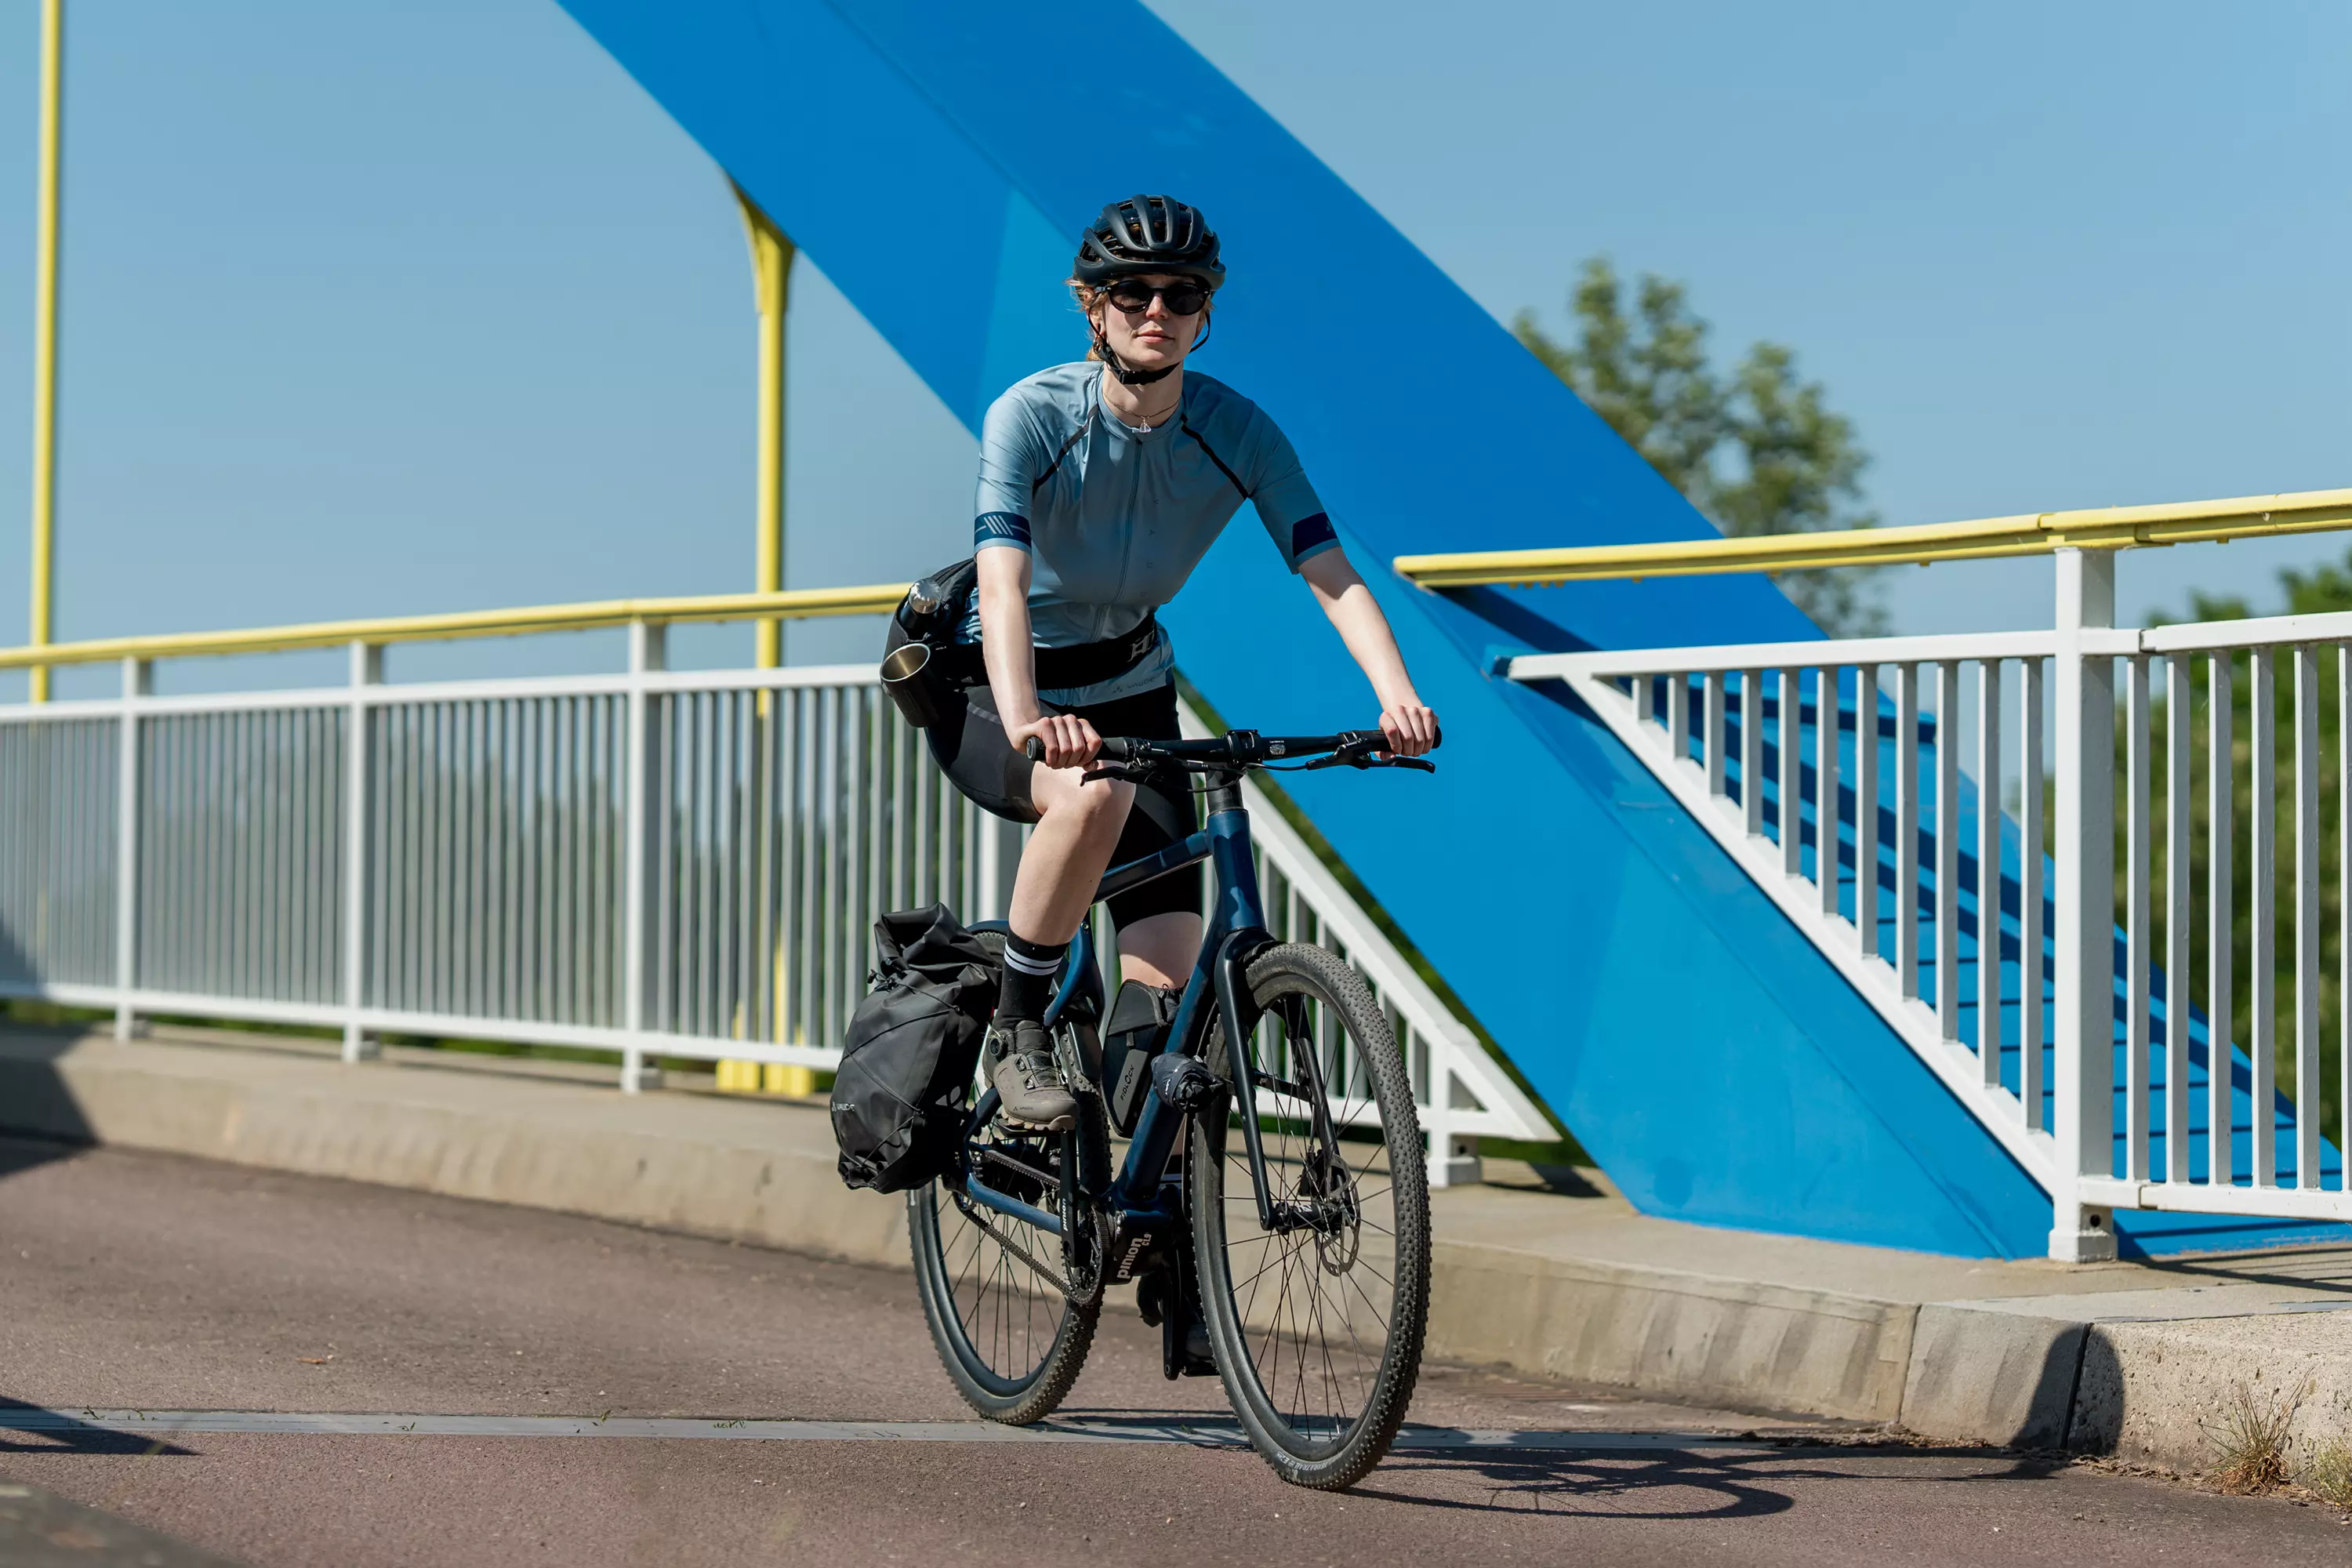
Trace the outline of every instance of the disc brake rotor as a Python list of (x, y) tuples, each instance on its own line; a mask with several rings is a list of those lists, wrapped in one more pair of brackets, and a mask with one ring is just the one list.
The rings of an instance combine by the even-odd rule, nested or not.
[(1309, 1154), (1301, 1176), (1300, 1194), (1311, 1197), (1307, 1206), (1320, 1268), (1328, 1274), (1339, 1277), (1352, 1268), (1360, 1250), (1361, 1215), (1353, 1176), (1333, 1149), (1320, 1146)]

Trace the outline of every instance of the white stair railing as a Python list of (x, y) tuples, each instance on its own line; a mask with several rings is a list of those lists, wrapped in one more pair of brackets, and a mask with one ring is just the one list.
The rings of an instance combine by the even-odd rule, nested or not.
[[(2352, 1220), (2324, 1112), (2323, 1063), (2334, 1054), (2336, 1083), (2352, 1082), (2352, 969), (2322, 971), (2324, 911), (2352, 882), (2345, 735), (2352, 731), (2352, 614), (2114, 630), (2113, 552), (2057, 550), (2058, 615), (2053, 631), (1528, 656), (1511, 661), (1513, 679), (1563, 682), (1635, 753), (2053, 1200), (2053, 1257), (2078, 1260), (2113, 1255), (2113, 1207)], [(2252, 931), (2242, 976), (2232, 942), (2242, 879)], [(2278, 941), (2281, 874), (2294, 890), (2291, 944)], [(2323, 673), (2333, 667), (2334, 743), (2320, 719)], [(2206, 1072), (2209, 1019), (2232, 1070)], [(2293, 1049), (2290, 1084), (2276, 1081), (2283, 1019)], [(2241, 802), (2249, 824), (2242, 879), (2234, 859)], [(2125, 879), (2116, 909), (2117, 800)], [(2285, 771), (2276, 731), (2279, 712), (2289, 714)], [(2241, 999), (2250, 1020), (2228, 1050)]]

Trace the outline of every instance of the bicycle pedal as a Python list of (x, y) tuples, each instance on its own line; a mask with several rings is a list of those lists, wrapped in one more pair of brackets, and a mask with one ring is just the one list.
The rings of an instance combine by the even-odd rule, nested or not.
[(1075, 1114), (1057, 1118), (1047, 1123), (1038, 1123), (1017, 1119), (1000, 1110), (995, 1119), (1000, 1126), (1014, 1133), (1042, 1135), (1066, 1132), (1076, 1125)]
[(1154, 1089), (1162, 1102), (1179, 1112), (1191, 1112), (1206, 1105), (1223, 1089), (1223, 1081), (1204, 1063), (1196, 1058), (1164, 1054), (1151, 1060), (1150, 1074)]
[(1100, 1092), (1087, 1071), (1083, 1051), (1074, 1028), (1066, 1026), (1055, 1032), (1055, 1058), (1065, 1082), (1075, 1094), (1096, 1094)]

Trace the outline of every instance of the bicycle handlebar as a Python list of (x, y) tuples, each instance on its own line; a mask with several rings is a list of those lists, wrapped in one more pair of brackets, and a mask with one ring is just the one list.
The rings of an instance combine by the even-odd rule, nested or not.
[[(1390, 753), (1386, 734), (1373, 728), (1317, 736), (1265, 736), (1255, 731), (1230, 731), (1222, 738), (1204, 740), (1156, 740), (1134, 737), (1104, 737), (1096, 761), (1115, 766), (1141, 762), (1173, 763), (1192, 771), (1261, 767), (1278, 760), (1297, 759), (1299, 766), (1316, 768), (1342, 765), (1357, 767), (1403, 766), (1433, 772), (1434, 764)], [(1034, 735), (1025, 740), (1024, 753), (1033, 763), (1045, 760), (1043, 740)], [(1433, 749), (1442, 743), (1442, 729), (1433, 740)]]

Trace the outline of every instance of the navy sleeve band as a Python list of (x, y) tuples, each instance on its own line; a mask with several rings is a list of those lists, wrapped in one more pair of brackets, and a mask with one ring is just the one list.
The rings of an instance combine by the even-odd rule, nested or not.
[(1290, 553), (1294, 562), (1313, 549), (1336, 541), (1336, 533), (1326, 513), (1318, 512), (1297, 521), (1292, 527)]
[(993, 542), (1014, 544), (1025, 550), (1032, 547), (1029, 520), (1016, 514), (1003, 512), (989, 512), (977, 516), (974, 526), (975, 548)]

